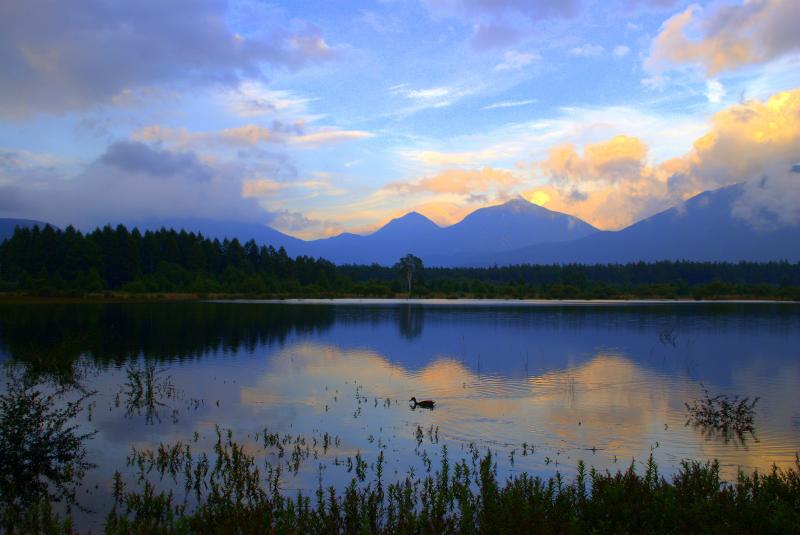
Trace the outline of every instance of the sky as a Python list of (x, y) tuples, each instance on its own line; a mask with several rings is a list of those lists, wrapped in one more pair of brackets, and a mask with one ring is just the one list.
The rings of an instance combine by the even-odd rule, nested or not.
[(677, 0), (461, 0), (292, 1), (154, 0), (114, 1), (4, 0), (0, 5), (0, 217), (24, 217), (87, 229), (100, 225), (185, 217), (261, 223), (305, 239), (372, 230), (414, 209), (446, 227), (472, 211), (520, 196), (534, 203), (581, 218), (602, 229), (619, 229), (706, 190), (746, 181), (745, 194), (731, 211), (756, 227), (800, 224), (800, 37), (796, 0), (735, 0), (694, 3)]

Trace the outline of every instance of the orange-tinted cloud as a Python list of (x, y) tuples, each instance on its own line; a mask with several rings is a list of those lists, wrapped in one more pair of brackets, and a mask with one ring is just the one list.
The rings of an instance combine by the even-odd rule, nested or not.
[(710, 76), (747, 65), (767, 62), (792, 51), (800, 50), (800, 34), (797, 30), (797, 0), (751, 0), (738, 5), (720, 5), (714, 8), (704, 9), (694, 4), (665, 22), (653, 43), (651, 53), (645, 64), (650, 71), (661, 72), (680, 65), (698, 65)]
[(532, 202), (577, 216), (601, 228), (612, 229), (620, 228), (667, 208), (702, 191), (748, 181), (745, 194), (734, 208), (734, 214), (758, 226), (800, 223), (800, 174), (796, 171), (800, 156), (800, 89), (774, 95), (765, 102), (755, 100), (736, 105), (719, 112), (711, 119), (709, 132), (695, 141), (692, 149), (682, 156), (653, 165), (648, 163), (646, 143), (636, 138), (619, 136), (607, 141), (585, 146), (581, 155), (573, 145), (556, 146), (549, 152), (549, 157), (536, 165), (550, 183), (524, 192), (524, 196)]
[(642, 173), (647, 153), (647, 145), (638, 138), (620, 135), (606, 141), (585, 146), (583, 156), (579, 155), (573, 145), (569, 144), (558, 146), (551, 149), (549, 158), (540, 164), (542, 169), (553, 178), (565, 182), (573, 182), (577, 183), (596, 180), (613, 181), (625, 179)]
[(480, 169), (467, 170), (461, 169), (451, 169), (416, 181), (406, 182), (396, 182), (388, 184), (384, 189), (397, 192), (401, 194), (409, 194), (422, 192), (445, 193), (464, 195), (485, 193), (492, 189), (498, 189), (503, 190), (518, 184), (519, 180), (510, 172), (506, 170), (484, 167)]

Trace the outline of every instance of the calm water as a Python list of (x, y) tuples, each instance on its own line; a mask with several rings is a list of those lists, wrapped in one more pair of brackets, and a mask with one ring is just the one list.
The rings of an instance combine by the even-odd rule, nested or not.
[[(87, 475), (80, 502), (99, 513), (79, 516), (80, 525), (99, 526), (110, 505), (109, 492), (113, 471), (123, 469), (131, 447), (146, 448), (180, 440), (210, 449), (217, 425), (227, 429), (261, 459), (287, 463), (253, 439), (262, 430), (320, 438), (325, 432), (340, 439), (338, 444), (304, 463), (297, 474), (285, 480), (285, 490), (315, 490), (321, 463), (326, 484), (344, 485), (352, 476), (341, 461), (359, 451), (370, 463), (383, 448), (390, 475), (404, 476), (408, 467), (424, 471), (423, 452), (437, 465), (441, 445), (447, 444), (452, 457), (467, 456), (470, 443), (496, 451), (501, 473), (571, 474), (579, 458), (600, 469), (626, 468), (634, 458), (638, 465), (652, 453), (665, 475), (674, 472), (682, 459), (719, 459), (728, 478), (737, 471), (792, 465), (800, 444), (800, 306), (788, 304), (695, 304), (572, 306), (360, 304), (197, 303), (132, 305), (0, 306), (0, 360), (53, 382), (76, 381), (96, 393), (91, 399), (91, 411), (84, 411), (80, 426), (99, 432), (86, 444), (97, 467)], [(712, 393), (758, 397), (755, 435), (729, 441), (686, 425), (686, 403), (702, 397), (702, 384)], [(157, 400), (148, 407), (129, 400), (131, 375), (148, 369), (153, 369)], [(406, 401), (412, 396), (436, 399), (435, 411), (411, 410)], [(423, 430), (422, 446), (418, 446), (417, 430)]]

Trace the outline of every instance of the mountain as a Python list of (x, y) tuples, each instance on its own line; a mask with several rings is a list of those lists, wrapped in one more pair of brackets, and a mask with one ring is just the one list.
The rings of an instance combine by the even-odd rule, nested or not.
[(44, 227), (48, 223), (40, 221), (25, 219), (4, 218), (0, 218), (0, 242), (2, 242), (13, 235), (14, 231), (17, 226), (22, 227), (31, 227), (35, 226)]
[(487, 257), (495, 253), (531, 245), (580, 238), (598, 230), (575, 217), (548, 210), (518, 197), (501, 205), (476, 210), (460, 222), (449, 227), (442, 228), (420, 214), (413, 212), (391, 221), (373, 234), (364, 236), (345, 234), (330, 238), (308, 242), (306, 246), (306, 254), (324, 257), (338, 264), (349, 263), (377, 263), (391, 266), (402, 254), (411, 253), (422, 258), (425, 264), (431, 266), (451, 266), (458, 255), (479, 255)]
[(297, 238), (282, 233), (268, 226), (261, 224), (230, 221), (224, 221), (196, 218), (174, 218), (166, 219), (131, 222), (125, 225), (130, 228), (137, 227), (140, 231), (151, 230), (157, 230), (163, 227), (168, 229), (183, 230), (189, 232), (200, 233), (207, 237), (222, 240), (226, 238), (231, 239), (236, 238), (243, 243), (252, 239), (260, 245), (273, 245), (276, 249), (282, 246), (286, 249), (288, 254), (292, 256), (303, 254), (305, 242)]
[(155, 221), (133, 222), (127, 226), (135, 226), (142, 230), (155, 230), (163, 227), (199, 232), (206, 236), (219, 239), (236, 237), (242, 242), (254, 239), (257, 243), (284, 247), (291, 256), (306, 255), (325, 258), (337, 264), (372, 264), (391, 265), (404, 254), (411, 253), (417, 255), (429, 266), (456, 266), (456, 259), (464, 256), (489, 258), (494, 254), (537, 244), (576, 239), (598, 232), (595, 228), (575, 217), (549, 210), (518, 197), (501, 205), (478, 209), (455, 225), (443, 228), (419, 213), (412, 212), (391, 221), (373, 233), (366, 235), (344, 233), (334, 237), (308, 241), (304, 241), (282, 233), (265, 225), (200, 219), (166, 219)]
[(350, 233), (344, 233), (334, 237), (306, 242), (304, 252), (312, 256), (325, 258), (339, 264), (370, 264), (375, 262), (385, 265), (392, 265), (401, 256), (407, 253), (412, 253), (418, 256), (428, 254), (441, 241), (440, 234), (443, 229), (424, 216), (416, 212), (412, 212), (392, 220), (374, 233), (367, 235), (358, 235)]
[(744, 192), (743, 185), (735, 185), (699, 194), (675, 207), (666, 210), (619, 231), (597, 233), (575, 241), (530, 246), (488, 257), (476, 255), (459, 258), (460, 265), (500, 265), (526, 263), (617, 263), (681, 259), (695, 261), (762, 261), (779, 260), (800, 261), (800, 229), (798, 225), (770, 230), (759, 230), (747, 222), (731, 215), (734, 204)]
[(573, 216), (553, 211), (529, 202), (521, 198), (516, 198), (501, 205), (478, 209), (470, 214), (458, 224), (445, 228), (443, 234), (443, 247), (438, 250), (447, 255), (493, 251), (502, 251), (516, 249), (534, 244), (564, 241), (578, 239), (597, 232), (596, 228)]
[[(484, 266), (529, 263), (618, 263), (665, 260), (722, 261), (762, 261), (779, 260), (800, 261), (800, 229), (798, 225), (771, 230), (760, 230), (732, 215), (733, 207), (744, 191), (742, 184), (702, 193), (680, 204), (619, 231), (599, 231), (578, 218), (543, 208), (520, 198), (499, 205), (476, 210), (457, 224), (443, 228), (419, 213), (412, 212), (393, 220), (369, 236), (346, 233), (330, 238), (306, 241), (282, 233), (266, 225), (199, 219), (168, 219), (128, 224), (143, 230), (165, 227), (201, 233), (212, 238), (237, 238), (243, 243), (253, 238), (259, 244), (284, 247), (290, 256), (305, 255), (325, 258), (337, 264), (355, 263), (391, 265), (408, 252), (422, 258), (426, 266)], [(0, 218), (0, 241), (11, 234), (15, 225), (45, 225), (37, 221)]]

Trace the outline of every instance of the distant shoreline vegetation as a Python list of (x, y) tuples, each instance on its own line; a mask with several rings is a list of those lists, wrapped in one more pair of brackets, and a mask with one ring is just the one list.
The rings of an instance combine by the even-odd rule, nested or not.
[[(17, 229), (0, 247), (0, 299), (13, 300), (22, 297), (120, 299), (187, 299), (215, 297), (243, 297), (262, 298), (409, 297), (407, 274), (400, 266), (362, 265), (336, 265), (325, 259), (302, 256), (291, 258), (284, 249), (257, 245), (253, 240), (243, 244), (236, 240), (213, 240), (194, 233), (164, 229), (144, 232), (109, 226), (84, 234), (69, 226), (63, 231), (49, 226)], [(592, 299), (747, 299), (800, 300), (800, 263), (779, 262), (757, 263), (664, 261), (600, 265), (519, 265), (485, 268), (450, 268), (428, 267), (417, 269), (410, 295), (419, 298)], [(400, 260), (408, 251), (398, 251)]]

